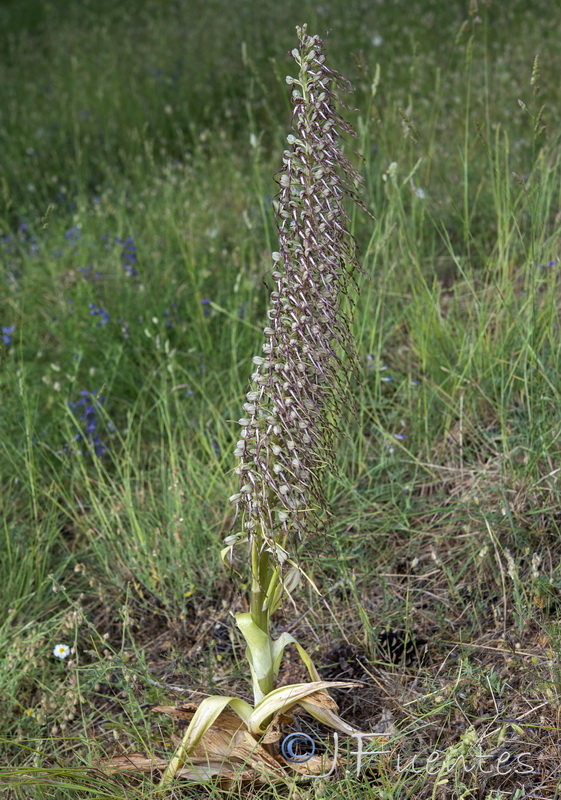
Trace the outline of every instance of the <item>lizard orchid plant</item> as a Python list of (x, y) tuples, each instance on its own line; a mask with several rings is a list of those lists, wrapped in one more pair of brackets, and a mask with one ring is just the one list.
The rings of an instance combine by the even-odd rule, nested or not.
[[(299, 76), (286, 78), (292, 89), (293, 124), (278, 179), (279, 191), (274, 206), (280, 248), (272, 255), (274, 287), (271, 293), (262, 355), (256, 356), (235, 453), (238, 459), (239, 491), (230, 499), (236, 505), (240, 531), (226, 538), (221, 558), (231, 566), (234, 550), (248, 548), (251, 577), (249, 612), (236, 614), (236, 623), (245, 641), (253, 688), (253, 706), (238, 697), (209, 696), (196, 707), (154, 709), (190, 720), (180, 746), (163, 771), (162, 784), (168, 784), (176, 775), (198, 780), (232, 775), (242, 765), (271, 776), (285, 770), (287, 765), (276, 752), (283, 716), (297, 705), (331, 728), (352, 735), (359, 733), (336, 715), (337, 707), (326, 690), (353, 684), (322, 681), (308, 653), (288, 632), (273, 640), (270, 628), (271, 617), (297, 585), (303, 573), (294, 558), (295, 547), (316, 531), (319, 512), (327, 507), (321, 479), (326, 463), (333, 463), (333, 448), (356, 355), (345, 307), (352, 275), (357, 268), (344, 202), (360, 179), (341, 149), (341, 136), (355, 134), (339, 113), (336, 91), (352, 88), (343, 77), (326, 66), (322, 39), (308, 34), (305, 26), (298, 28), (299, 48), (292, 51)], [(311, 679), (306, 683), (276, 687), (285, 646), (294, 643)]]
[[(269, 632), (270, 618), (297, 584), (302, 572), (291, 556), (296, 540), (306, 540), (318, 527), (317, 511), (327, 506), (320, 479), (326, 463), (333, 462), (332, 442), (338, 429), (348, 377), (357, 358), (343, 305), (354, 264), (353, 240), (347, 230), (343, 201), (359, 178), (339, 147), (340, 134), (353, 134), (350, 127), (337, 112), (333, 88), (351, 88), (343, 78), (326, 67), (321, 40), (298, 28), (300, 47), (291, 52), (299, 68), (298, 78), (286, 78), (292, 89), (293, 125), (278, 181), (280, 188), (275, 205), (280, 250), (272, 254), (275, 286), (271, 293), (262, 354), (253, 358), (255, 368), (240, 424), (242, 431), (234, 453), (238, 457), (239, 491), (232, 498), (241, 520), (242, 531), (226, 539), (223, 560), (231, 559), (233, 549), (243, 544), (249, 548), (252, 581), (249, 612), (236, 615), (236, 622), (247, 644), (256, 704), (274, 690), (283, 649), (292, 639), (286, 634), (274, 643)], [(318, 676), (305, 652), (297, 646), (312, 679)]]

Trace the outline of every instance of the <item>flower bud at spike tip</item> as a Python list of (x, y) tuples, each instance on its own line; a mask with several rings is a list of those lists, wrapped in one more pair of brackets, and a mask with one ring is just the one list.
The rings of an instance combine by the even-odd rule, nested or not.
[(318, 516), (328, 508), (320, 477), (326, 466), (336, 464), (334, 447), (348, 399), (347, 390), (357, 359), (346, 310), (358, 268), (345, 201), (355, 199), (354, 190), (361, 180), (341, 149), (341, 140), (356, 135), (338, 111), (337, 92), (352, 90), (350, 85), (341, 75), (326, 67), (322, 39), (308, 36), (305, 26), (297, 29), (300, 46), (292, 52), (298, 74), (286, 79), (292, 93), (292, 125), (277, 182), (280, 188), (273, 205), (278, 236), (278, 250), (272, 254), (274, 288), (270, 296), (263, 355), (252, 357), (255, 368), (243, 408), (247, 416), (239, 420), (244, 441), (236, 443), (240, 480), (237, 508), (250, 537), (259, 537), (273, 560), (280, 564), (287, 556), (278, 556), (290, 543), (286, 533), (301, 541), (317, 529)]

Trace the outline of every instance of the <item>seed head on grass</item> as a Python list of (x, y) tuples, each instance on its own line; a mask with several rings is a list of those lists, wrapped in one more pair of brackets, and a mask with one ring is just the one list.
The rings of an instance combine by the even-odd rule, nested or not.
[(277, 560), (285, 558), (284, 544), (292, 534), (302, 539), (316, 526), (318, 511), (327, 507), (320, 477), (327, 463), (333, 465), (333, 444), (340, 427), (348, 383), (357, 358), (344, 306), (357, 264), (343, 201), (353, 195), (359, 176), (341, 150), (341, 137), (355, 134), (339, 113), (335, 90), (349, 91), (352, 87), (342, 76), (326, 67), (322, 39), (307, 34), (305, 26), (297, 29), (300, 46), (291, 52), (299, 68), (298, 78), (286, 78), (292, 87), (293, 127), (278, 178), (279, 190), (274, 206), (280, 251), (273, 253), (275, 287), (271, 293), (263, 354), (255, 357), (251, 386), (244, 405), (245, 416), (239, 420), (242, 431), (234, 453), (239, 459), (240, 489), (232, 499), (242, 513), (247, 536), (261, 538)]

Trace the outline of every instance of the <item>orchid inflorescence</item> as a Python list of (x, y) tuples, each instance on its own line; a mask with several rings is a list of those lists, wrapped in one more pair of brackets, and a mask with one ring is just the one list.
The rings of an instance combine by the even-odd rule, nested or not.
[(343, 306), (356, 265), (353, 240), (348, 231), (344, 201), (361, 179), (339, 147), (342, 136), (355, 134), (338, 112), (334, 89), (350, 90), (349, 82), (326, 66), (322, 40), (299, 28), (300, 48), (291, 52), (299, 68), (298, 78), (286, 78), (292, 88), (293, 126), (283, 158), (283, 168), (278, 177), (279, 191), (274, 205), (280, 250), (272, 255), (275, 286), (271, 293), (263, 354), (252, 359), (255, 367), (244, 407), (245, 415), (239, 421), (242, 431), (234, 453), (239, 459), (240, 490), (232, 497), (243, 520), (243, 531), (227, 539), (229, 557), (235, 544), (248, 539), (267, 549), (273, 561), (282, 565), (287, 559), (286, 547), (291, 535), (303, 539), (317, 527), (317, 510), (327, 508), (321, 478), (326, 463), (333, 463), (332, 445), (343, 413), (343, 401), (356, 356), (348, 319)]

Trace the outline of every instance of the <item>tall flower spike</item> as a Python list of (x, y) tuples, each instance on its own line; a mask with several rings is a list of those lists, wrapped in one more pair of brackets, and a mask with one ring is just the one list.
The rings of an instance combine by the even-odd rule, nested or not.
[(348, 218), (343, 205), (346, 196), (355, 199), (353, 188), (361, 179), (342, 152), (340, 142), (342, 135), (356, 135), (337, 110), (336, 89), (348, 91), (353, 88), (342, 76), (326, 67), (322, 39), (307, 34), (305, 26), (297, 29), (300, 46), (291, 52), (300, 70), (297, 78), (287, 77), (287, 84), (292, 85), (293, 131), (287, 138), (289, 149), (284, 151), (283, 167), (278, 176), (279, 191), (274, 206), (280, 251), (273, 254), (273, 276), (276, 286), (271, 293), (263, 354), (253, 359), (255, 369), (240, 425), (243, 429), (234, 454), (239, 457), (240, 489), (234, 498), (250, 540), (260, 539), (275, 561), (280, 564), (287, 558), (286, 545), (292, 533), (302, 539), (317, 526), (317, 510), (327, 507), (320, 478), (326, 464), (333, 464), (333, 440), (339, 429), (349, 378), (357, 359), (343, 304), (356, 264), (353, 239), (347, 230)]

